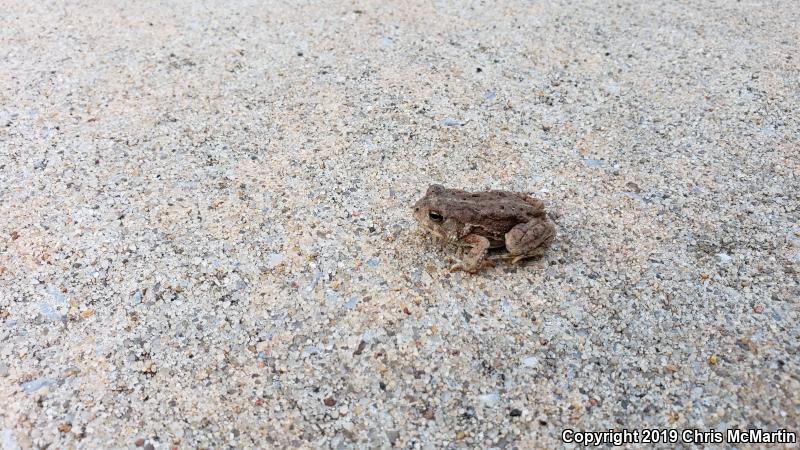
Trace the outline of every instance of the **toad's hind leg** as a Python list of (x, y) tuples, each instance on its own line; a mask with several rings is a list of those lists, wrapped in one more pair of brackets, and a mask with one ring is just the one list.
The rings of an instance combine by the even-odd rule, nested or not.
[(519, 224), (510, 230), (505, 236), (505, 243), (510, 257), (514, 257), (512, 263), (516, 263), (523, 259), (539, 256), (543, 255), (546, 250), (555, 237), (555, 228), (552, 223), (545, 220), (535, 220), (530, 222)]

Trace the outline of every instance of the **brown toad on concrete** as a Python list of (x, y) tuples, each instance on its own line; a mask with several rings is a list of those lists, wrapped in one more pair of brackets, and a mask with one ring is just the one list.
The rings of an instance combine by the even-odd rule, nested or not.
[(424, 197), (414, 204), (414, 216), (423, 227), (435, 235), (457, 245), (471, 247), (470, 251), (463, 261), (453, 266), (450, 271), (463, 270), (474, 273), (480, 269), (486, 257), (488, 249), (505, 247), (514, 264), (525, 258), (541, 256), (555, 237), (555, 229), (545, 214), (543, 202), (523, 193), (495, 190), (474, 193), (456, 189), (448, 189), (440, 185), (434, 184), (429, 187)]

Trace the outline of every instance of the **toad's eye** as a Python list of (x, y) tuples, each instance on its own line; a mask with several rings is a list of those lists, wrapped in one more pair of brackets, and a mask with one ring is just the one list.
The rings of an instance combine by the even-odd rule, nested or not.
[(437, 212), (433, 211), (430, 211), (429, 214), (429, 218), (434, 222), (442, 222), (444, 218), (443, 217), (442, 215)]

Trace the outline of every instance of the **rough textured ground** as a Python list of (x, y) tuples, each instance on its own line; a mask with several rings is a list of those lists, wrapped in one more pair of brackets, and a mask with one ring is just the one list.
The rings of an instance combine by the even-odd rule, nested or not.
[[(558, 446), (561, 429), (758, 427), (800, 429), (800, 210), (800, 27), (800, 5), (795, 1), (678, 1), (378, 2), (201, 1), (147, 2), (4, 0), (0, 26), (0, 440), (4, 448), (163, 448), (277, 446), (353, 448), (525, 448)], [(532, 192), (544, 199), (556, 218), (559, 236), (547, 256), (518, 268), (501, 264), (475, 276), (447, 272), (456, 251), (421, 233), (408, 209), (432, 181), (467, 189), (498, 188)]]

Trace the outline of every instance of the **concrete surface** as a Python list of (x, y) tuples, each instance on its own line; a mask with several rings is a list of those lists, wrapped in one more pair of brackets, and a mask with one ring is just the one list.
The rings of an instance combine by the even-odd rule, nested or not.
[[(550, 448), (560, 446), (561, 429), (757, 427), (800, 431), (800, 286), (800, 165), (800, 5), (796, 0), (756, 1), (297, 2), (217, 1), (132, 2), (4, 0), (0, 26), (0, 441), (4, 448), (215, 448), (226, 447), (373, 448)], [(420, 233), (407, 208), (434, 182), (467, 189), (500, 188), (531, 192), (543, 198), (556, 218), (559, 236), (547, 256), (519, 268), (501, 264), (476, 276), (447, 273), (456, 250)]]

